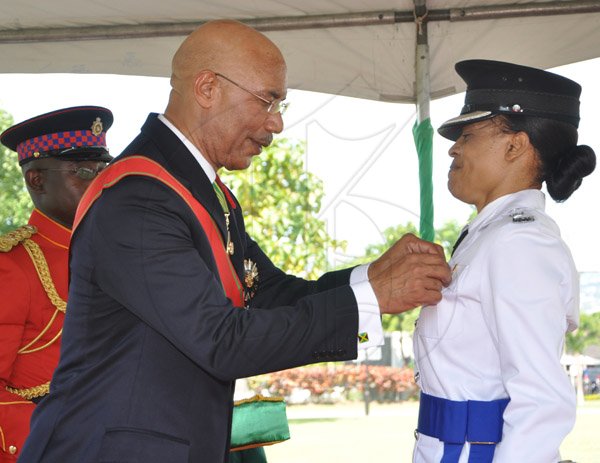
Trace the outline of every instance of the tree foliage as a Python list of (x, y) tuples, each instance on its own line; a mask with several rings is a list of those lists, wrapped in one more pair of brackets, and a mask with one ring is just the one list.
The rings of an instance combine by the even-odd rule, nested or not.
[(567, 334), (566, 339), (566, 349), (568, 353), (577, 353), (582, 354), (585, 348), (592, 345), (598, 345), (600, 338), (600, 311), (592, 314), (580, 314), (580, 321), (578, 329), (573, 332)]
[[(0, 144), (0, 235), (26, 223), (33, 208), (33, 205), (24, 183), (20, 167), (19, 168), (17, 154)], [(0, 133), (5, 130), (13, 124), (13, 117), (5, 111), (0, 110)]]
[(318, 214), (324, 194), (323, 182), (315, 175), (306, 171), (304, 164), (305, 143), (286, 139), (276, 139), (252, 164), (249, 169), (239, 172), (223, 172), (222, 180), (235, 192), (242, 206), (247, 230), (276, 265), (288, 273), (309, 278), (318, 278), (327, 268), (327, 249), (343, 247), (343, 243), (333, 239), (328, 235), (325, 222), (318, 218)]

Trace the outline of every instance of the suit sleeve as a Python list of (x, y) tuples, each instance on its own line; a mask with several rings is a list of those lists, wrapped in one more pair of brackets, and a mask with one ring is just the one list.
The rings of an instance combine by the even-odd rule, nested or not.
[(349, 284), (352, 268), (327, 273), (315, 281), (306, 280), (285, 273), (274, 265), (252, 238), (246, 235), (247, 247), (246, 256), (256, 263), (260, 271), (260, 277), (259, 288), (252, 302), (252, 306), (266, 309), (283, 305), (293, 304), (302, 297)]
[(81, 239), (90, 238), (96, 251), (94, 275), (101, 289), (163, 336), (202, 368), (221, 380), (229, 380), (326, 360), (344, 360), (356, 357), (357, 308), (351, 288), (343, 286), (303, 296), (301, 292), (284, 303), (285, 298), (275, 299), (280, 305), (271, 305), (271, 310), (244, 310), (233, 307), (211, 269), (215, 268), (205, 235), (188, 207), (174, 192), (152, 180), (137, 178), (128, 178), (106, 191), (90, 211), (74, 238), (74, 246)]
[[(357, 304), (359, 319), (356, 335), (358, 348), (361, 350), (382, 345), (384, 342), (384, 338), (380, 312), (376, 297), (368, 280), (367, 273), (368, 265), (360, 266), (326, 273), (316, 281), (309, 281), (286, 274), (274, 266), (270, 260), (247, 234), (247, 241), (250, 245), (247, 253), (260, 270), (261, 279), (258, 290), (252, 301), (252, 307), (268, 308), (277, 307), (281, 305), (293, 304), (302, 297), (346, 285), (351, 285)], [(360, 343), (358, 340), (359, 335), (366, 336)]]
[(559, 238), (549, 235), (543, 235), (524, 224), (519, 226), (495, 242), (490, 252), (488, 289), (482, 303), (493, 307), (494, 321), (498, 337), (497, 341), (503, 380), (510, 401), (504, 413), (504, 424), (502, 441), (496, 449), (494, 459), (500, 461), (526, 461), (532, 463), (558, 461), (560, 444), (575, 422), (575, 394), (568, 378), (560, 363), (568, 317), (577, 303), (578, 289), (575, 270), (569, 252)]

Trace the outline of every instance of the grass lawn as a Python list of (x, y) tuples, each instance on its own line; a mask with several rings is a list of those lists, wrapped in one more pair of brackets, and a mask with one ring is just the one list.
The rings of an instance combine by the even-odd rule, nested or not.
[[(289, 441), (266, 448), (269, 463), (346, 463), (363, 462), (400, 463), (411, 462), (418, 403), (386, 404), (371, 404), (368, 417), (362, 403), (352, 403), (329, 406), (321, 405), (292, 406), (288, 407), (291, 437)], [(579, 408), (576, 425), (573, 431), (564, 442), (561, 449), (562, 457), (580, 463), (589, 463), (600, 462), (600, 439), (598, 434), (600, 418), (600, 401), (589, 402)]]

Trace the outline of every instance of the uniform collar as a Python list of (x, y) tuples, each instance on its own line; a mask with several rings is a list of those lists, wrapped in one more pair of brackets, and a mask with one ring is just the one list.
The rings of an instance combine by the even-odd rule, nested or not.
[(545, 197), (544, 193), (536, 189), (527, 189), (499, 197), (484, 207), (484, 208), (469, 225), (469, 232), (474, 231), (489, 223), (493, 220), (507, 214), (514, 209), (532, 209), (545, 211)]
[(71, 236), (71, 230), (55, 221), (50, 218), (37, 209), (34, 209), (31, 215), (28, 223), (36, 227), (38, 231), (38, 234), (50, 242), (60, 247), (68, 249), (69, 243)]

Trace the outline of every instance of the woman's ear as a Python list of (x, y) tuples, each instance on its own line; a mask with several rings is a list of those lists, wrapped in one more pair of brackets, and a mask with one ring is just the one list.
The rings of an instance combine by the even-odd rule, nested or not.
[(214, 103), (215, 98), (218, 91), (217, 78), (216, 74), (213, 72), (208, 70), (204, 70), (197, 75), (194, 81), (194, 96), (199, 105), (203, 108), (210, 108)]
[(529, 139), (529, 136), (525, 132), (521, 131), (512, 134), (509, 146), (507, 151), (505, 157), (507, 161), (511, 162), (520, 158), (525, 154), (530, 153), (534, 154), (534, 150)]

